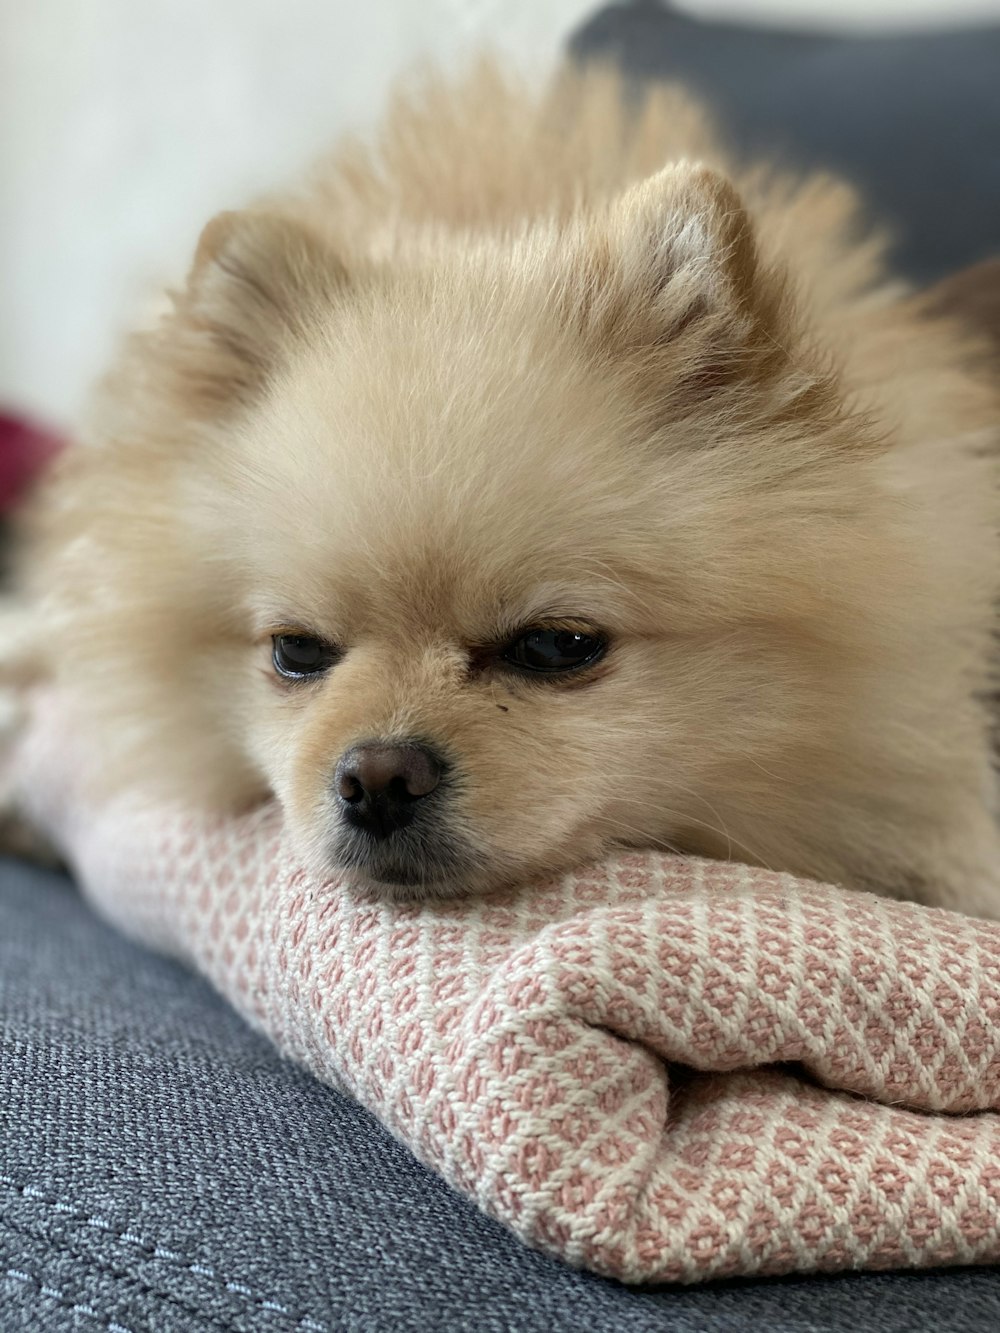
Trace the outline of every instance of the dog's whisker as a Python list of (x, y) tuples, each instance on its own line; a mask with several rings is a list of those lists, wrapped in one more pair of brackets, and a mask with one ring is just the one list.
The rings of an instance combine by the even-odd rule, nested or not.
[[(666, 851), (683, 859), (690, 859), (691, 853), (687, 852), (669, 840), (651, 837), (642, 830), (628, 824), (623, 821), (606, 818), (601, 821), (610, 827), (622, 829), (636, 836), (642, 840), (643, 844), (657, 849)], [(635, 843), (628, 844), (634, 848)]]
[[(724, 838), (727, 844), (726, 859), (732, 859), (733, 850), (738, 850), (747, 854), (755, 864), (759, 864), (768, 869), (773, 869), (766, 859), (748, 844), (734, 837), (727, 828), (718, 811), (704, 797), (699, 797), (711, 810), (719, 821), (718, 825), (701, 819), (686, 811), (677, 810), (659, 801), (630, 797), (630, 805), (655, 811), (659, 814), (686, 823), (691, 824)], [(612, 782), (617, 780), (615, 773), (608, 773), (607, 778)], [(678, 792), (683, 792), (684, 788), (678, 788)], [(693, 797), (698, 793), (689, 792)]]

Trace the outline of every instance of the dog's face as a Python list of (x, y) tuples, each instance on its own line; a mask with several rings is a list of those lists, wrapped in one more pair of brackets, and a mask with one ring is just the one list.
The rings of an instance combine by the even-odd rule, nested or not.
[(344, 342), (303, 354), (261, 411), (252, 415), (242, 447), (254, 470), (254, 487), (234, 497), (235, 531), (250, 536), (240, 555), (253, 622), (260, 690), (247, 714), (254, 753), (314, 856), (384, 888), (447, 892), (518, 879), (595, 854), (610, 839), (664, 838), (663, 808), (677, 809), (678, 752), (691, 743), (694, 684), (710, 675), (715, 643), (681, 566), (694, 552), (675, 550), (671, 534), (683, 525), (666, 473), (628, 423), (631, 408), (624, 395), (565, 347), (494, 319), (487, 326), (435, 298), (343, 320)]
[(766, 805), (793, 804), (796, 773), (826, 747), (843, 718), (837, 659), (853, 670), (850, 610), (870, 575), (847, 555), (866, 507), (857, 462), (863, 432), (842, 413), (834, 384), (787, 347), (793, 337), (778, 277), (760, 273), (747, 221), (728, 188), (704, 171), (678, 169), (632, 191), (593, 221), (539, 227), (513, 239), (423, 238), (397, 260), (347, 271), (293, 223), (236, 218), (206, 238), (183, 316), (221, 351), (203, 375), (203, 402), (221, 400), (220, 379), (241, 367), (241, 404), (214, 423), (212, 441), (178, 471), (187, 546), (211, 552), (193, 581), (226, 604), (196, 619), (226, 618), (225, 643), (198, 642), (196, 678), (211, 682), (213, 725), (267, 779), (310, 861), (389, 896), (450, 895), (528, 879), (597, 856), (611, 844), (678, 847), (767, 861)]

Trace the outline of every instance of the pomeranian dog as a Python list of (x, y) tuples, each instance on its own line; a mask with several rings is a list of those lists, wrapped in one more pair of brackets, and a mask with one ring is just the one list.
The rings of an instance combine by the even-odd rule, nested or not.
[(302, 187), (208, 222), (186, 283), (159, 324), (133, 336), (102, 390), (89, 434), (65, 456), (36, 515), (25, 564), (39, 622), (30, 670), (68, 690), (115, 786), (231, 811), (274, 794), (310, 867), (388, 898), (450, 896), (533, 880), (626, 845), (728, 858), (986, 915), (1000, 915), (1000, 859), (991, 713), (998, 591), (997, 394), (971, 341), (885, 275), (880, 241), (861, 229), (850, 189), (826, 178), (796, 180), (730, 163), (702, 113), (677, 90), (659, 88), (628, 104), (611, 73), (566, 74), (541, 98), (489, 63), (453, 83), (430, 78), (396, 94), (377, 140), (346, 142)]

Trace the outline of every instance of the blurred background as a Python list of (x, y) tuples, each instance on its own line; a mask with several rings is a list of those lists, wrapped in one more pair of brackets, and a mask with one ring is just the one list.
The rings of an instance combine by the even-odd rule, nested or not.
[[(106, 362), (115, 339), (157, 288), (182, 272), (203, 220), (298, 171), (342, 129), (370, 124), (393, 74), (422, 55), (448, 63), (484, 43), (502, 47), (543, 78), (568, 39), (600, 7), (583, 0), (109, 0), (0, 0), (0, 405), (61, 425), (72, 423), (92, 378)], [(907, 34), (996, 23), (1000, 18), (1000, 0), (686, 0), (674, 8), (703, 23), (773, 32)], [(632, 11), (658, 8), (643, 0)]]

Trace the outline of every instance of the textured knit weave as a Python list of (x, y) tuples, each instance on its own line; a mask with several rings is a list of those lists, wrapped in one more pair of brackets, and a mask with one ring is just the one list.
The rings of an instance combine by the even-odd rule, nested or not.
[(229, 822), (210, 822), (116, 804), (95, 812), (78, 803), (44, 728), (24, 757), (28, 787), (98, 908), (126, 932), (193, 963), (287, 1054), (365, 1103), (425, 1161), (527, 1241), (583, 1266), (630, 1281), (693, 1280), (737, 1274), (931, 1265), (1000, 1260), (1000, 943), (1000, 927), (759, 871), (642, 853), (488, 901), (422, 907), (374, 906), (335, 883), (311, 882), (297, 866), (272, 808)]

